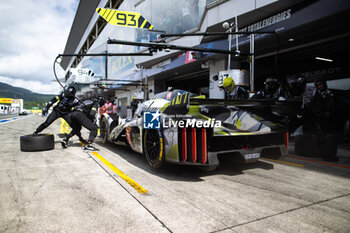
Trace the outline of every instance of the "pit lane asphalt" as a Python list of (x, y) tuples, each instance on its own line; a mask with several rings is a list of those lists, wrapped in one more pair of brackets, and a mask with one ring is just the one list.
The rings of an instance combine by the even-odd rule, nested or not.
[[(40, 152), (20, 152), (19, 136), (32, 133), (38, 125), (45, 120), (39, 116), (31, 116), (0, 125), (0, 232), (226, 232), (350, 232), (350, 169), (337, 167), (289, 158), (284, 161), (305, 166), (301, 167), (264, 160), (254, 164), (243, 166), (232, 165), (226, 160), (220, 169), (212, 172), (207, 172), (191, 167), (172, 165), (161, 171), (155, 171), (150, 168), (143, 156), (121, 146), (96, 143), (100, 155), (149, 192), (142, 195), (97, 158), (90, 154), (84, 152), (76, 137), (68, 149), (62, 149), (57, 136), (60, 121), (55, 122), (43, 132), (55, 133), (55, 150)], [(86, 139), (88, 131), (83, 131)]]

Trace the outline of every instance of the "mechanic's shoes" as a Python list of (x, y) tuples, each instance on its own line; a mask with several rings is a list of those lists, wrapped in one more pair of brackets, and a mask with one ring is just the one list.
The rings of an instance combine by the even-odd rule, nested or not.
[(93, 151), (97, 151), (100, 150), (94, 147), (90, 144), (86, 144), (86, 147), (85, 145), (84, 150)]
[(81, 143), (86, 145), (87, 144), (89, 143), (84, 139), (81, 137), (80, 136), (79, 140)]
[(65, 138), (68, 134), (67, 133), (61, 134), (62, 133), (58, 134), (59, 138)]
[(36, 136), (39, 134), (37, 132), (32, 132), (34, 133), (31, 135)]
[(65, 138), (61, 141), (61, 144), (62, 148), (67, 148), (68, 147), (68, 143), (69, 139)]

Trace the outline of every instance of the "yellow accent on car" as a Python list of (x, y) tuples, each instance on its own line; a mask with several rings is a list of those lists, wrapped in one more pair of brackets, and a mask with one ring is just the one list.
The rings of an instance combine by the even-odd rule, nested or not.
[(240, 120), (241, 119), (238, 119), (236, 124), (235, 125), (238, 129), (241, 128), (242, 124)]
[(176, 98), (176, 104), (181, 104), (182, 95), (178, 95)]
[(161, 109), (160, 111), (163, 112), (170, 104), (171, 103), (166, 103)]
[(185, 94), (184, 102), (185, 104), (187, 99), (188, 93)]
[(163, 141), (161, 137), (160, 139), (160, 150), (159, 161), (163, 160), (162, 159), (163, 153)]
[(198, 96), (192, 97), (190, 98), (197, 99), (205, 99), (205, 95), (200, 95)]

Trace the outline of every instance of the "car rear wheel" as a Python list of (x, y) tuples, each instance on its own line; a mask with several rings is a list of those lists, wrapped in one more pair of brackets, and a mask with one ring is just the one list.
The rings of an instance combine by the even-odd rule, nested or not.
[(29, 134), (31, 135), (25, 135), (20, 137), (20, 150), (25, 152), (36, 151), (44, 151), (54, 149), (55, 145), (54, 136), (53, 134), (40, 134), (33, 136), (35, 135)]
[(163, 140), (161, 136), (159, 131), (155, 129), (150, 129), (152, 130), (145, 130), (144, 135), (144, 153), (146, 158), (148, 162), (153, 168), (157, 169), (161, 168), (164, 164), (165, 162), (163, 152)]

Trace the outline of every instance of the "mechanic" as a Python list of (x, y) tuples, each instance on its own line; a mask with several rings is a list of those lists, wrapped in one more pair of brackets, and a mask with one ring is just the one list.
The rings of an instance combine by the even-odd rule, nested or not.
[(314, 88), (310, 86), (306, 87), (306, 81), (303, 75), (299, 74), (287, 77), (287, 98), (291, 99), (300, 100), (301, 102), (300, 110), (295, 114), (291, 114), (288, 118), (288, 131), (292, 133), (302, 125), (303, 125), (303, 131), (305, 132), (309, 125), (312, 120), (311, 113), (311, 109), (310, 107), (312, 98), (315, 91)]
[(114, 101), (113, 108), (113, 114), (117, 114), (118, 112), (118, 99), (116, 96)]
[(267, 77), (265, 81), (265, 87), (252, 96), (251, 99), (271, 99), (275, 98), (277, 99), (281, 98), (285, 98), (285, 93), (281, 86), (280, 87), (280, 83), (276, 77)]
[(113, 112), (113, 103), (111, 102), (110, 101), (109, 97), (106, 101), (106, 103), (104, 105), (105, 113), (110, 114), (114, 113)]
[(74, 106), (78, 105), (79, 101), (79, 100), (75, 98), (76, 89), (72, 86), (70, 86), (56, 97), (52, 98), (45, 108), (45, 114), (46, 114), (51, 106), (58, 101), (58, 104), (54, 107), (52, 111), (47, 118), (45, 122), (40, 125), (39, 126), (33, 134), (34, 136), (36, 135), (49, 126), (53, 122), (57, 119), (61, 117), (65, 120), (66, 120), (69, 125), (71, 125), (71, 120), (69, 115), (71, 111)]
[(93, 100), (87, 100), (77, 106), (71, 114), (71, 121), (72, 129), (71, 133), (66, 136), (61, 143), (63, 148), (67, 148), (68, 146), (69, 139), (75, 135), (80, 135), (80, 132), (83, 126), (90, 131), (89, 137), (87, 142), (84, 142), (85, 145), (84, 150), (89, 150), (93, 151), (97, 149), (91, 145), (97, 135), (98, 129), (97, 125), (95, 123), (97, 110), (99, 106), (103, 106), (104, 102), (103, 97), (99, 97)]
[(235, 86), (235, 84), (234, 80), (230, 77), (226, 77), (220, 85), (219, 88), (224, 90), (225, 92), (225, 99), (235, 100), (240, 99), (248, 99), (249, 97), (249, 91), (247, 87), (238, 85)]
[(136, 97), (132, 96), (132, 100), (130, 104), (130, 108), (132, 109), (132, 117), (134, 117), (134, 114), (137, 108), (140, 101), (134, 98)]
[[(306, 88), (306, 83), (305, 78), (301, 75), (296, 75), (298, 76), (288, 77), (287, 81), (289, 88), (289, 98), (302, 98), (302, 103), (303, 117), (298, 119), (299, 121), (302, 120), (303, 130), (303, 134), (308, 135), (306, 134), (317, 135), (317, 142), (320, 153), (324, 160), (329, 161), (339, 161), (338, 157), (331, 152), (328, 148), (331, 142), (329, 140), (331, 133), (332, 126), (331, 122), (334, 103), (334, 98), (332, 93), (327, 89), (327, 85), (325, 81), (319, 81), (315, 82), (315, 87), (307, 86)], [(293, 123), (297, 119), (289, 119)]]
[(62, 118), (60, 118), (60, 122), (59, 137), (62, 138), (63, 138), (70, 133), (69, 128), (69, 124)]
[(327, 161), (339, 161), (338, 157), (333, 153), (329, 149), (329, 142), (330, 138), (329, 135), (333, 135), (335, 126), (332, 124), (334, 116), (334, 107), (335, 101), (333, 93), (328, 89), (326, 81), (322, 80), (318, 80), (315, 84), (316, 86), (316, 90), (312, 102), (311, 106), (312, 110), (312, 115), (314, 127), (313, 129), (316, 134), (318, 138), (318, 142), (320, 150), (322, 154), (323, 159)]

